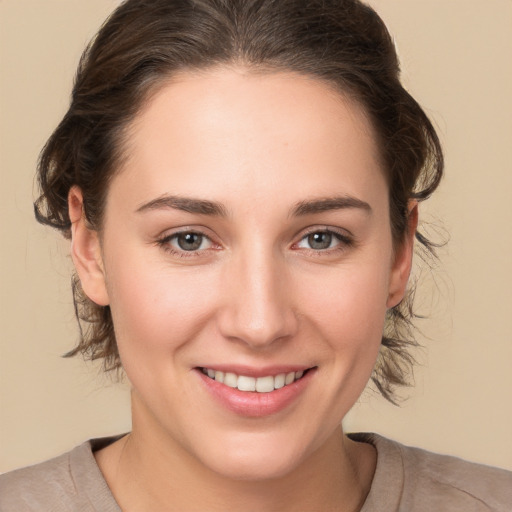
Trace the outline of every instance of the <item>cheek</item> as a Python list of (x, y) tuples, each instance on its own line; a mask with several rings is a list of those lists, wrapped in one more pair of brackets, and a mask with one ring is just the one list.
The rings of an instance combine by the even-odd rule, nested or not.
[[(332, 373), (345, 397), (347, 393), (355, 396), (359, 395), (371, 374), (380, 349), (386, 312), (386, 302), (388, 294), (389, 271), (381, 263), (380, 267), (372, 265), (336, 269), (328, 279), (323, 279), (324, 288), (313, 287), (314, 281), (305, 284), (303, 302), (305, 306), (304, 313), (309, 318), (315, 332), (320, 333), (323, 345), (333, 359)], [(311, 290), (306, 295), (306, 289)]]
[(380, 337), (386, 311), (389, 274), (388, 270), (380, 264), (379, 266), (348, 266), (344, 268), (334, 270), (329, 276), (322, 280), (323, 287), (318, 287), (318, 280), (312, 279), (309, 283), (305, 282), (304, 293), (304, 302), (309, 304), (311, 315), (330, 334), (330, 338), (344, 340), (351, 344), (365, 344), (366, 340), (371, 341), (377, 333)]
[(137, 262), (144, 261), (141, 254), (140, 258), (135, 257), (131, 263), (128, 259), (116, 258), (118, 263), (109, 274), (108, 284), (111, 307), (119, 349), (124, 364), (128, 364), (127, 357), (147, 357), (156, 353), (173, 353), (193, 338), (200, 331), (211, 315), (214, 301), (211, 291), (215, 289), (212, 283), (213, 276), (206, 273), (201, 274), (185, 271), (172, 272), (158, 263), (146, 261), (144, 265)]

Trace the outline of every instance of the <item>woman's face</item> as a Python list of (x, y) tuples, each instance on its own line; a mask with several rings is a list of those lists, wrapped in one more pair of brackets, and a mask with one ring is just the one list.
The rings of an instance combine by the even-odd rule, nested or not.
[(395, 255), (392, 247), (387, 185), (379, 160), (371, 126), (360, 108), (319, 81), (289, 73), (259, 75), (239, 69), (218, 69), (200, 73), (183, 73), (167, 84), (154, 96), (131, 125), (125, 145), (125, 161), (109, 187), (99, 263), (100, 277), (81, 272), (83, 288), (97, 302), (110, 304), (123, 366), (133, 386), (134, 432), (167, 443), (220, 474), (237, 478), (263, 478), (287, 474), (327, 444), (367, 383), (378, 355), (386, 310), (400, 301), (409, 271), (410, 245)]

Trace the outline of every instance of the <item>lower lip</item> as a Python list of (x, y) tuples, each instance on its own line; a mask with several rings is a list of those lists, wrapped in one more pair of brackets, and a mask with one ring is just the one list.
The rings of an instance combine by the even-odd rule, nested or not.
[(262, 417), (277, 413), (283, 410), (296, 400), (309, 384), (316, 369), (309, 369), (303, 377), (292, 383), (281, 388), (268, 393), (250, 392), (245, 392), (225, 385), (205, 375), (200, 369), (195, 369), (207, 389), (219, 403), (229, 410), (239, 415), (250, 417)]

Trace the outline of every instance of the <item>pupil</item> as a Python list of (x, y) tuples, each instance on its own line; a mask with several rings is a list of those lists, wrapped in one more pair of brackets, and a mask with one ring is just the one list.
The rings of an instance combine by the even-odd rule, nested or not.
[(329, 233), (316, 233), (309, 235), (308, 240), (310, 246), (314, 249), (326, 249), (330, 247), (332, 240), (332, 235)]
[(180, 248), (186, 251), (198, 250), (201, 245), (202, 241), (202, 236), (194, 233), (187, 233), (179, 236), (178, 239), (178, 244)]

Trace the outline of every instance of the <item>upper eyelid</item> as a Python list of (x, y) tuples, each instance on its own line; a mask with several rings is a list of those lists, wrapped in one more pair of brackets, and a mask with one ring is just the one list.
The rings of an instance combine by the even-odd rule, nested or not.
[(342, 238), (348, 238), (353, 239), (354, 235), (348, 230), (344, 228), (340, 228), (331, 226), (327, 226), (313, 226), (304, 230), (300, 231), (297, 236), (298, 240), (302, 240), (303, 238), (312, 234), (317, 233), (324, 232), (333, 234), (338, 236)]
[(211, 231), (205, 227), (198, 227), (184, 226), (177, 228), (172, 228), (164, 230), (156, 237), (159, 240), (171, 238), (178, 235), (190, 233), (194, 234), (201, 235), (213, 241), (215, 236), (211, 234), (210, 235)]

